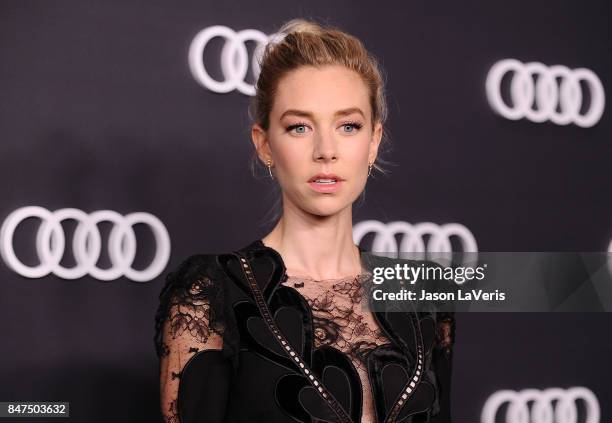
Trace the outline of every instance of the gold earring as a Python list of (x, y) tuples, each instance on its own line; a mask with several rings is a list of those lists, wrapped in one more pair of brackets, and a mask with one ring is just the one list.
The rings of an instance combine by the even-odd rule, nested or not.
[(373, 166), (373, 162), (370, 162), (368, 166), (369, 166), (368, 175), (369, 177), (371, 174)]
[(268, 159), (266, 164), (267, 164), (268, 169), (271, 179), (274, 179), (274, 177), (271, 170), (272, 162), (270, 159)]

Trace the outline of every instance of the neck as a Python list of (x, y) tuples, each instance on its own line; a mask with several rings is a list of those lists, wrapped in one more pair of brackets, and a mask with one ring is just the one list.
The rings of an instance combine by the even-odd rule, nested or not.
[(281, 218), (272, 231), (262, 239), (263, 243), (279, 252), (283, 259), (289, 276), (299, 275), (309, 277), (316, 280), (343, 278), (347, 276), (360, 274), (362, 269), (359, 250), (353, 241), (352, 232), (352, 210), (350, 205), (334, 215), (322, 217), (306, 213), (301, 210), (295, 210), (291, 206), (285, 207)]

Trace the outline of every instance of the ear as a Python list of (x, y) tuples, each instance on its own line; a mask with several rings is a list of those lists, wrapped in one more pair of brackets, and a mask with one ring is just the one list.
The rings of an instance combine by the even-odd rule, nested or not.
[(272, 160), (271, 151), (269, 145), (266, 131), (258, 124), (253, 124), (251, 131), (251, 138), (258, 156), (261, 161), (265, 164), (268, 160)]
[(383, 131), (383, 127), (381, 122), (377, 122), (374, 127), (372, 139), (370, 143), (368, 159), (370, 163), (374, 163), (378, 154), (378, 151), (382, 137)]

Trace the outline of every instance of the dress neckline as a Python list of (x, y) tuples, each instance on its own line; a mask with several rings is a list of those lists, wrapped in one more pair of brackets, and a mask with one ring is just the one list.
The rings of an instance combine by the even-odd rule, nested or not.
[(287, 274), (286, 281), (304, 281), (329, 284), (330, 283), (337, 283), (356, 280), (356, 279), (360, 280), (368, 278), (371, 274), (366, 270), (362, 270), (362, 272), (358, 274), (350, 275), (338, 278), (332, 278), (318, 279), (303, 275), (293, 275)]
[(291, 279), (303, 279), (318, 282), (340, 281), (351, 280), (358, 278), (366, 277), (370, 275), (365, 258), (366, 251), (359, 245), (355, 244), (359, 250), (361, 271), (359, 274), (349, 275), (339, 278), (316, 279), (309, 276), (301, 275), (290, 275), (287, 273), (287, 269), (281, 254), (275, 249), (264, 244), (263, 239), (257, 239), (254, 243), (259, 247), (272, 253), (277, 259), (282, 269), (284, 277), (283, 276), (284, 281)]

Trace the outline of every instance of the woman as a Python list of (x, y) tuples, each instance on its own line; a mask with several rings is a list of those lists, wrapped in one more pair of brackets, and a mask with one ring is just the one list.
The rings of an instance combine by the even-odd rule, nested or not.
[(367, 253), (352, 242), (352, 204), (361, 194), (376, 162), (383, 134), (386, 108), (381, 72), (360, 41), (345, 32), (304, 20), (291, 20), (278, 31), (283, 37), (265, 47), (254, 98), (255, 118), (251, 135), (258, 159), (266, 165), (270, 177), (279, 184), (282, 194), (282, 215), (271, 233), (232, 254), (192, 255), (168, 276), (157, 315), (156, 338), (160, 361), (161, 403), (166, 422), (440, 422), (450, 422), (450, 368), (454, 325), (453, 314), (401, 312), (373, 312), (361, 307), (364, 289), (374, 267), (390, 261)]

